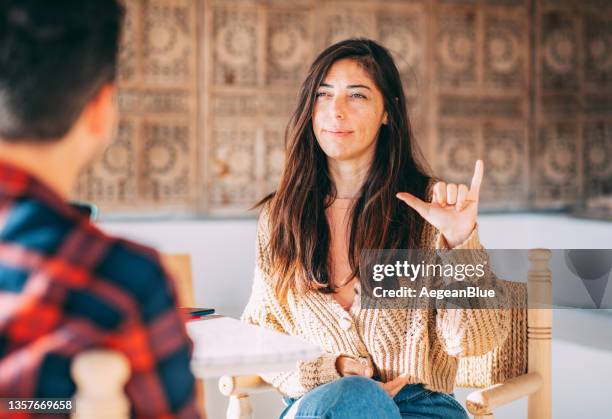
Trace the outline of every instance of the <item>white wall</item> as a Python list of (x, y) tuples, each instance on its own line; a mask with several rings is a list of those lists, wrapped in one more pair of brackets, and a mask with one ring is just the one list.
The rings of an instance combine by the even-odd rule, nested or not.
[[(192, 253), (197, 305), (214, 307), (220, 313), (232, 316), (239, 315), (249, 296), (254, 259), (255, 220), (199, 220), (195, 221), (159, 221), (106, 222), (101, 225), (106, 231), (150, 244), (163, 251)], [(612, 418), (612, 402), (609, 379), (612, 375), (612, 351), (603, 351), (601, 347), (612, 348), (612, 317), (580, 311), (560, 310), (555, 312), (553, 339), (553, 417), (572, 419), (581, 417), (600, 418)], [(486, 248), (525, 249), (537, 247), (554, 248), (612, 248), (612, 222), (593, 221), (572, 218), (562, 215), (524, 214), (479, 215), (479, 229), (482, 243)], [(267, 419), (277, 417), (282, 408), (279, 397), (273, 394), (264, 394), (254, 397), (256, 418)], [(207, 385), (207, 404), (210, 419), (222, 418), (226, 401), (218, 394), (215, 381), (209, 381)], [(498, 412), (497, 418), (515, 419), (525, 417), (526, 402), (516, 402)], [(463, 404), (468, 390), (457, 389), (457, 396)], [(575, 325), (582, 325), (579, 342), (575, 338)]]

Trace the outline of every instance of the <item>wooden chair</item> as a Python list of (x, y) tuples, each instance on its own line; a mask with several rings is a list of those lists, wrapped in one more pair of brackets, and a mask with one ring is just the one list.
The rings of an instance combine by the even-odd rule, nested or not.
[[(97, 349), (83, 352), (76, 357), (72, 367), (72, 372), (77, 388), (75, 396), (76, 409), (72, 417), (78, 419), (127, 419), (129, 415), (129, 402), (123, 390), (129, 376), (129, 365), (124, 355), (116, 351), (101, 349)], [(161, 254), (163, 265), (176, 282), (176, 287), (180, 306), (187, 307), (195, 307), (195, 298), (193, 285), (190, 254)], [(196, 379), (196, 402), (202, 418), (206, 418), (204, 403), (204, 385), (202, 379)]]
[(163, 265), (173, 278), (174, 278), (178, 295), (179, 306), (186, 307), (195, 307), (195, 298), (191, 262), (191, 258), (189, 254), (176, 254), (162, 253), (161, 257)]
[[(178, 295), (179, 305), (183, 307), (195, 307), (195, 295), (193, 281), (191, 258), (189, 254), (169, 254), (165, 253), (161, 255), (163, 264), (175, 281)], [(203, 380), (198, 378), (196, 381), (196, 402), (202, 418), (206, 418), (204, 384)]]
[[(551, 419), (551, 382), (552, 292), (551, 273), (549, 269), (550, 249), (534, 249), (529, 251), (530, 264), (527, 283), (506, 282), (517, 305), (524, 308), (512, 308), (512, 330), (504, 344), (488, 353), (480, 356), (461, 358), (456, 383), (457, 387), (482, 388), (469, 394), (466, 403), (467, 410), (477, 419), (494, 419), (493, 410), (523, 397), (528, 397), (528, 419)], [(249, 398), (250, 394), (275, 389), (257, 376), (227, 377), (220, 378), (219, 385), (221, 393), (229, 397), (227, 419), (245, 419), (253, 417)]]

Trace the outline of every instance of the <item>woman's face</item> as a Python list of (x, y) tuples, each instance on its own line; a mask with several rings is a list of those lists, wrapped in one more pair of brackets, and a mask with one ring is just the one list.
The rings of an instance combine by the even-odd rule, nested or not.
[(384, 103), (382, 94), (365, 70), (354, 59), (342, 59), (334, 63), (330, 68), (316, 94), (316, 98), (312, 120), (314, 133), (320, 146), (328, 158), (340, 161), (359, 161), (365, 159), (371, 159), (374, 153), (377, 137), (381, 124), (387, 123), (387, 115), (384, 109)]

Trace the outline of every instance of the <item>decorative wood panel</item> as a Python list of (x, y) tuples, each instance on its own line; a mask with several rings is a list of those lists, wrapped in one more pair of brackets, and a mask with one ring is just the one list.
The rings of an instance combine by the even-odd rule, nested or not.
[(584, 83), (583, 105), (585, 115), (582, 122), (583, 148), (582, 152), (584, 165), (583, 186), (582, 199), (587, 210), (603, 215), (612, 213), (612, 6), (608, 1), (605, 9), (600, 5), (596, 4), (584, 14), (583, 33), (584, 63), (583, 67)]
[[(434, 10), (434, 24), (433, 32), (435, 51), (433, 66), (436, 70), (436, 82), (431, 95), (433, 102), (432, 117), (433, 135), (432, 139), (436, 145), (432, 161), (440, 178), (469, 184), (477, 157), (485, 161), (486, 173), (482, 201), (484, 207), (509, 209), (527, 206), (529, 165), (525, 157), (528, 150), (529, 104), (528, 90), (529, 78), (528, 56), (529, 48), (529, 10), (524, 2), (496, 2), (454, 3), (440, 2)], [(500, 3), (507, 7), (497, 7)]]
[(211, 58), (214, 65), (207, 67), (212, 73), (214, 84), (221, 86), (256, 86), (260, 75), (257, 64), (258, 44), (261, 42), (258, 35), (258, 13), (256, 8), (240, 9), (225, 7), (216, 7), (213, 11), (212, 33), (210, 35), (213, 53)]
[(536, 2), (535, 15), (536, 26), (535, 37), (535, 117), (533, 167), (533, 205), (544, 208), (569, 206), (606, 194), (610, 195), (610, 184), (612, 180), (612, 161), (609, 150), (612, 143), (612, 134), (609, 130), (612, 115), (612, 5), (594, 1), (581, 2)]
[(607, 196), (612, 196), (612, 120), (606, 121), (594, 121), (585, 124), (583, 132), (585, 140), (583, 152), (584, 167), (585, 171), (584, 175), (587, 180), (585, 184), (585, 196), (591, 198)]
[(313, 48), (311, 33), (311, 13), (305, 10), (273, 10), (268, 11), (266, 18), (266, 85), (288, 84), (293, 87), (300, 84), (305, 76), (308, 63), (312, 60)]
[(276, 187), (284, 161), (284, 131), (295, 104), (298, 89), (314, 57), (331, 43), (350, 37), (370, 37), (390, 49), (401, 73), (416, 139), (438, 176), (450, 181), (469, 182), (475, 159), (484, 158), (486, 170), (482, 207), (493, 209), (554, 208), (595, 201), (612, 193), (612, 4), (605, 0), (426, 0), (387, 1), (269, 0), (127, 0), (128, 11), (121, 51), (119, 74), (121, 120), (115, 141), (79, 181), (78, 197), (102, 204), (102, 214), (248, 215), (247, 209)]
[(143, 215), (193, 213), (195, 208), (197, 169), (198, 129), (197, 125), (198, 85), (197, 51), (198, 41), (197, 19), (199, 8), (197, 2), (190, 0), (129, 0), (121, 48), (118, 82), (119, 88), (118, 98), (121, 118), (117, 137), (105, 152), (82, 177), (77, 190), (78, 198), (95, 202), (100, 206), (103, 216), (110, 213)]
[(398, 67), (403, 84), (407, 101), (409, 118), (418, 144), (427, 156), (431, 158), (427, 121), (427, 117), (431, 104), (429, 98), (430, 72), (432, 68), (428, 58), (428, 52), (431, 48), (427, 30), (427, 16), (424, 4), (415, 3), (392, 9), (381, 8), (376, 14), (377, 34), (376, 40), (389, 49)]

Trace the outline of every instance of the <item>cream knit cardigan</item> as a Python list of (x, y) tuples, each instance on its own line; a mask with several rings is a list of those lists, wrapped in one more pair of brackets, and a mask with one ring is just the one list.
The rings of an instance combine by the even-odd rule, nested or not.
[[(340, 377), (335, 365), (337, 356), (370, 357), (383, 383), (405, 374), (409, 383), (423, 383), (427, 389), (449, 393), (453, 391), (459, 357), (483, 354), (502, 344), (508, 333), (510, 325), (510, 309), (362, 309), (355, 303), (348, 313), (335, 300), (332, 295), (314, 291), (301, 296), (289, 291), (286, 303), (281, 304), (275, 295), (267, 244), (269, 240), (269, 217), (265, 208), (259, 217), (256, 245), (256, 266), (251, 296), (242, 316), (243, 321), (292, 335), (299, 336), (321, 347), (325, 354), (315, 360), (299, 362), (295, 371), (282, 373), (262, 374), (262, 378), (287, 396), (296, 398), (317, 387)], [(448, 249), (447, 243), (437, 230), (425, 221), (422, 248)], [(476, 227), (469, 237), (454, 249), (482, 249)], [(483, 263), (487, 252), (462, 252), (462, 263)], [(493, 274), (489, 269), (486, 275), (493, 279)], [(506, 298), (498, 292), (497, 299)]]

